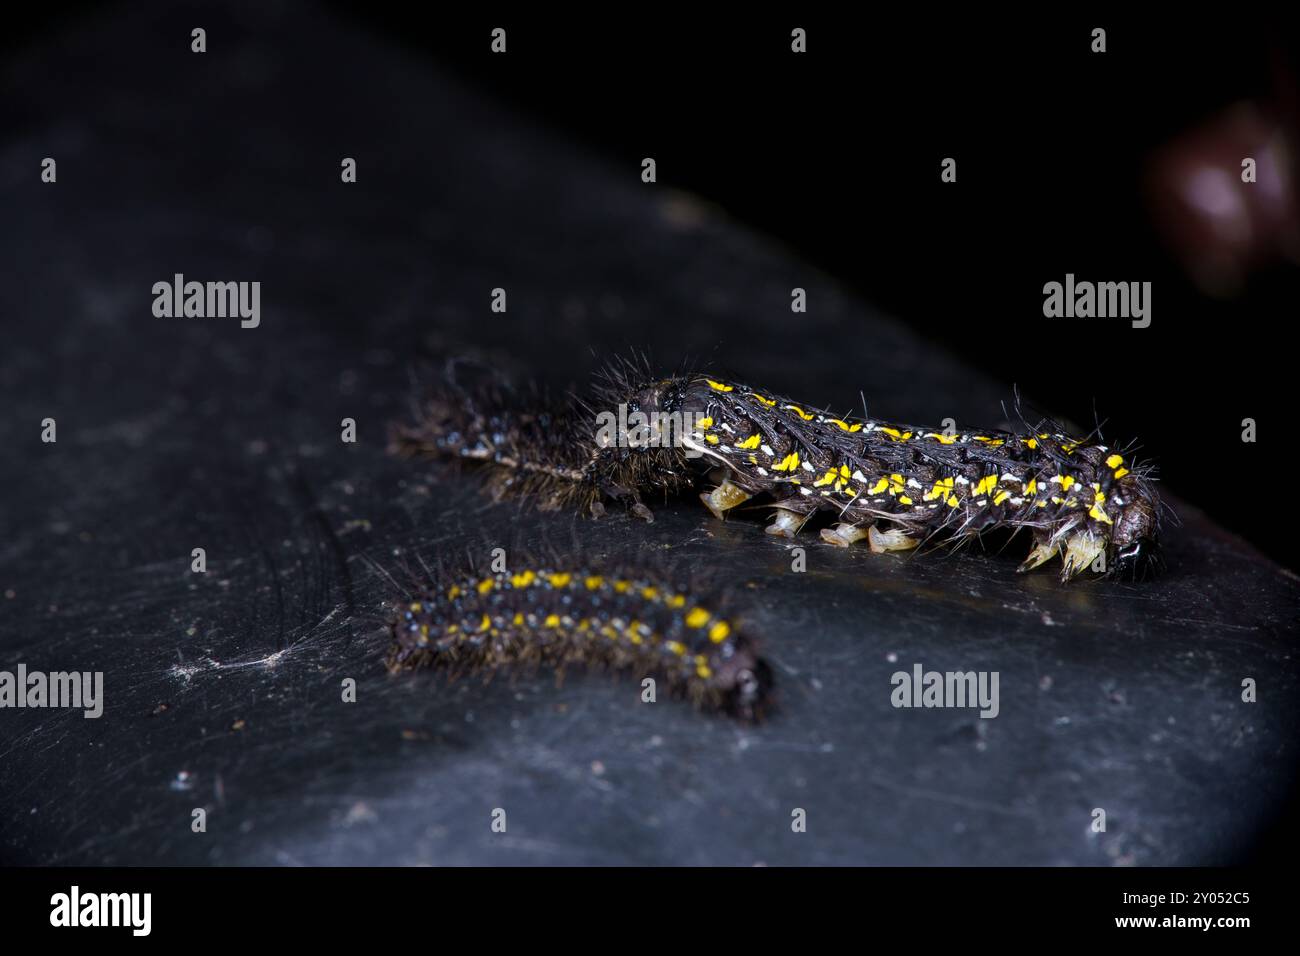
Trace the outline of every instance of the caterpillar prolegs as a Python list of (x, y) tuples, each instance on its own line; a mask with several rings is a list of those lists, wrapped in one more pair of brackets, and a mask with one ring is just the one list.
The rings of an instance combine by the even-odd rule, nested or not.
[(724, 611), (722, 598), (672, 584), (661, 574), (639, 570), (610, 574), (574, 563), (528, 563), (526, 567), (495, 573), (462, 572), (443, 580), (424, 580), (411, 589), (403, 602), (390, 605), (388, 625), (393, 639), (386, 663), (392, 671), (429, 666), (471, 671), (534, 665), (606, 668), (666, 682), (666, 690), (684, 695), (700, 707), (751, 721), (761, 718), (770, 701), (771, 672), (743, 627)]
[[(632, 362), (619, 362), (598, 376), (591, 395), (556, 401), (533, 389), (524, 395), (503, 386), (467, 390), (452, 382), (423, 403), (416, 422), (393, 429), (391, 447), (396, 453), (477, 461), (487, 467), (495, 493), (527, 496), (546, 509), (572, 505), (600, 514), (607, 499), (621, 500), (642, 518), (653, 520), (642, 496), (678, 492), (701, 483), (710, 465), (720, 471), (720, 481), (699, 496), (716, 517), (759, 495), (770, 496), (775, 515), (767, 533), (793, 538), (815, 512), (832, 512), (836, 524), (820, 532), (824, 541), (841, 547), (865, 539), (874, 552), (909, 550), (928, 540), (959, 542), (998, 528), (1029, 529), (1034, 545), (1020, 569), (1026, 572), (1060, 556), (1064, 581), (1092, 567), (1108, 574), (1141, 577), (1158, 566), (1160, 504), (1149, 469), (1124, 452), (1088, 438), (1073, 438), (1049, 421), (1020, 431), (933, 429), (831, 413), (704, 372), (657, 376)], [(620, 424), (612, 436), (604, 424), (612, 418)]]

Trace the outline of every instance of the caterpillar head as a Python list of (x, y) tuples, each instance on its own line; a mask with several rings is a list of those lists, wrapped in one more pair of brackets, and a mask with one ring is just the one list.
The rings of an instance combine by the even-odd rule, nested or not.
[(598, 486), (613, 491), (661, 487), (665, 490), (676, 490), (689, 482), (691, 471), (685, 459), (692, 457), (685, 442), (700, 411), (690, 399), (687, 383), (683, 378), (652, 377), (647, 373), (633, 374), (626, 368), (619, 367), (606, 373), (596, 389), (595, 400), (586, 405), (593, 416), (595, 445), (587, 473)]
[(723, 694), (721, 710), (743, 720), (757, 721), (762, 718), (770, 702), (770, 692), (773, 682), (771, 668), (748, 647), (742, 647), (721, 663), (715, 676), (716, 685), (722, 689)]
[(1145, 481), (1134, 478), (1129, 484), (1126, 496), (1129, 500), (1116, 519), (1111, 542), (1109, 566), (1114, 576), (1132, 580), (1142, 580), (1155, 574), (1164, 566), (1158, 535), (1159, 502)]

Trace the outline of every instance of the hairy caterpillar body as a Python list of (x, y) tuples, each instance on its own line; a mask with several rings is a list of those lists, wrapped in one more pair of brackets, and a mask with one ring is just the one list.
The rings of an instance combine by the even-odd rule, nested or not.
[(760, 718), (770, 703), (771, 672), (742, 626), (722, 611), (719, 601), (670, 585), (656, 574), (635, 571), (611, 575), (579, 566), (547, 563), (494, 574), (461, 573), (447, 582), (427, 582), (412, 589), (406, 601), (389, 606), (392, 644), (386, 661), (391, 671), (433, 666), (463, 671), (534, 665), (601, 667), (664, 681), (669, 691), (685, 695), (699, 707), (752, 721)]
[[(516, 404), (503, 389), (435, 398), (425, 405), (416, 424), (394, 429), (392, 447), (398, 453), (475, 460), (488, 465), (496, 493), (529, 495), (546, 509), (572, 504), (601, 514), (605, 499), (623, 500), (639, 517), (653, 519), (641, 496), (653, 492), (668, 494), (696, 485), (704, 474), (699, 461), (722, 470), (721, 482), (699, 496), (716, 517), (760, 494), (771, 496), (776, 515), (767, 532), (793, 538), (816, 511), (833, 512), (838, 523), (821, 531), (823, 541), (845, 547), (864, 538), (875, 552), (909, 550), (930, 539), (957, 543), (995, 528), (1030, 529), (1035, 544), (1020, 570), (1028, 571), (1060, 556), (1064, 581), (1090, 569), (1138, 578), (1157, 567), (1160, 505), (1149, 470), (1118, 449), (1066, 435), (1050, 421), (1021, 431), (933, 429), (850, 416), (843, 417), (726, 379), (689, 373), (657, 378), (638, 365), (622, 362), (601, 374), (590, 398)], [(638, 413), (651, 423), (611, 444), (597, 422), (614, 411)]]

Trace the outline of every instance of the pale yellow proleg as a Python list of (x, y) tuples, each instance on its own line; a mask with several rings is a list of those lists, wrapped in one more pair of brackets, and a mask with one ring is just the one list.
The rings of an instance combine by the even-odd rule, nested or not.
[(920, 539), (912, 536), (900, 529), (892, 528), (881, 531), (873, 526), (868, 530), (869, 548), (874, 553), (881, 554), (893, 551), (905, 551), (915, 549), (920, 543)]
[(1105, 549), (1105, 539), (1086, 531), (1081, 531), (1070, 535), (1066, 542), (1063, 560), (1062, 580), (1067, 581), (1088, 568)]
[(808, 520), (808, 515), (792, 511), (788, 509), (777, 507), (775, 511), (775, 520), (765, 528), (765, 532), (770, 535), (793, 538)]
[(1048, 561), (1060, 552), (1060, 542), (1041, 542), (1037, 542), (1026, 559), (1017, 570), (1022, 573), (1035, 569)]
[(832, 528), (825, 528), (821, 530), (820, 535), (823, 541), (836, 546), (846, 548), (857, 541), (868, 536), (868, 530), (860, 526), (856, 526), (843, 521)]
[(724, 480), (717, 488), (710, 492), (700, 494), (700, 499), (711, 512), (719, 519), (724, 519), (726, 511), (739, 505), (751, 498), (751, 494), (728, 480)]

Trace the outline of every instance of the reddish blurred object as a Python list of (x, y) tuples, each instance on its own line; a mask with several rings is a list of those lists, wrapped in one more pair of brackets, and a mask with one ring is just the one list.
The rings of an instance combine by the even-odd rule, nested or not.
[[(1285, 258), (1300, 263), (1300, 206), (1297, 202), (1296, 130), (1256, 104), (1243, 101), (1161, 148), (1151, 157), (1147, 187), (1157, 229), (1179, 257), (1193, 282), (1207, 294), (1222, 297), (1234, 295), (1243, 287), (1249, 273)], [(1247, 159), (1254, 159), (1253, 182), (1245, 181)]]

